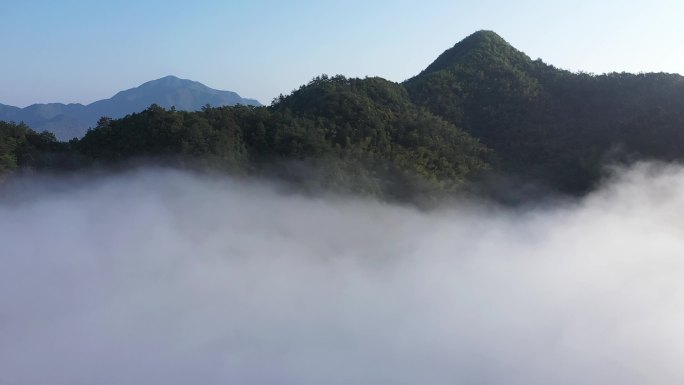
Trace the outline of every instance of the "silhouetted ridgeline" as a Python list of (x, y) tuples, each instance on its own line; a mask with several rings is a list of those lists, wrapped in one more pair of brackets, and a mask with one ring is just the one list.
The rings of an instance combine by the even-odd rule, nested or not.
[(168, 163), (221, 169), (240, 174), (276, 176), (296, 183), (399, 199), (411, 199), (418, 196), (455, 192), (495, 174), (517, 182), (532, 182), (561, 193), (582, 194), (599, 182), (605, 162), (621, 162), (644, 158), (674, 161), (684, 159), (684, 78), (674, 74), (575, 74), (531, 59), (492, 32), (479, 31), (449, 49), (417, 76), (399, 84), (377, 78), (355, 79), (321, 76), (287, 96), (278, 97), (270, 107), (239, 106), (202, 109), (196, 112), (170, 110), (154, 105), (142, 112), (119, 119), (103, 119), (81, 139), (62, 144), (49, 134), (37, 134), (24, 125), (3, 123), (0, 133), (0, 171), (5, 172), (21, 168), (60, 169), (121, 164), (136, 159), (162, 159)]

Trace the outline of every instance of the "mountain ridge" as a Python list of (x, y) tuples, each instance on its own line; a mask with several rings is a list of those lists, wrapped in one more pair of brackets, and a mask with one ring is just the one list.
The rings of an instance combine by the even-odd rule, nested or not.
[(635, 74), (613, 72), (600, 75), (570, 72), (545, 63), (541, 59), (533, 60), (492, 31), (477, 31), (448, 49), (416, 76), (404, 82), (413, 102), (450, 122), (478, 139), (497, 155), (493, 167), (501, 173), (549, 185), (556, 189), (574, 194), (590, 191), (602, 177), (606, 162), (627, 162), (631, 159), (684, 160), (684, 101), (684, 79), (681, 75), (657, 73)]
[(53, 132), (58, 139), (63, 140), (82, 137), (89, 128), (94, 127), (100, 117), (120, 118), (132, 113), (140, 112), (152, 104), (156, 104), (165, 108), (174, 107), (179, 110), (194, 111), (201, 109), (204, 105), (219, 106), (240, 104), (257, 106), (262, 105), (255, 99), (243, 98), (235, 92), (213, 89), (199, 82), (168, 75), (161, 78), (145, 82), (139, 86), (120, 91), (108, 99), (99, 100), (88, 104), (74, 103), (36, 103), (23, 108), (8, 105), (0, 104), (0, 120), (7, 121), (24, 122), (36, 130)]
[(441, 54), (427, 67), (416, 76), (417, 77), (428, 73), (446, 69), (470, 60), (480, 61), (484, 58), (490, 59), (494, 57), (505, 60), (515, 60), (519, 64), (528, 64), (533, 61), (523, 52), (518, 50), (509, 43), (494, 31), (486, 30), (479, 30), (470, 35), (458, 42), (452, 47), (446, 50)]
[[(684, 76), (659, 73), (636, 74), (614, 73), (599, 75), (570, 72), (530, 58), (492, 31), (477, 31), (445, 51), (417, 75), (401, 84), (378, 78), (357, 79), (323, 75), (265, 107), (226, 107), (202, 109), (198, 112), (183, 112), (155, 106), (120, 119), (103, 120), (81, 140), (62, 144), (25, 128), (10, 125), (3, 129), (7, 132), (5, 168), (10, 170), (25, 167), (72, 167), (105, 166), (136, 159), (165, 159), (181, 165), (196, 161), (220, 169), (262, 175), (275, 163), (287, 165), (271, 173), (306, 186), (318, 176), (327, 186), (357, 186), (354, 191), (371, 191), (398, 198), (483, 186), (482, 190), (516, 200), (533, 194), (520, 186), (537, 186), (537, 191), (579, 195), (592, 191), (606, 175), (606, 166), (626, 165), (639, 160), (684, 162)], [(303, 163), (313, 165), (316, 172), (288, 172), (288, 167)], [(178, 80), (168, 77), (161, 82), (174, 83)]]

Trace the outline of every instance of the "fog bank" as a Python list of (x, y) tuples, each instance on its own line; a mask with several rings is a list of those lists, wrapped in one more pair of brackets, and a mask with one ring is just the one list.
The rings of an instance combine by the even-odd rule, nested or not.
[(430, 212), (349, 198), (282, 195), (273, 186), (164, 170), (147, 170), (68, 183), (52, 180), (27, 179), (1, 195), (0, 208), (0, 384), (24, 385), (161, 384), (540, 384), (683, 384), (684, 376), (684, 169), (674, 166), (642, 164), (619, 173), (600, 190), (580, 201), (543, 209), (509, 210), (466, 201)]

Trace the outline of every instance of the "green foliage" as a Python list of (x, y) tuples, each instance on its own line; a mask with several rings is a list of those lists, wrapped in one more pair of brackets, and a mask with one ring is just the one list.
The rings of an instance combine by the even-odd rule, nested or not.
[(242, 106), (213, 108), (207, 107), (198, 112), (182, 112), (164, 109), (154, 105), (142, 112), (117, 120), (103, 119), (76, 144), (83, 155), (103, 163), (122, 161), (138, 157), (171, 159), (181, 163), (200, 160), (210, 166), (242, 172), (275, 175), (286, 180), (312, 184), (302, 173), (308, 172), (320, 187), (340, 189), (400, 199), (405, 199), (438, 191), (450, 191), (458, 188), (467, 180), (486, 168), (488, 152), (477, 140), (426, 110), (417, 108), (410, 100), (404, 86), (378, 78), (348, 79), (342, 76), (328, 77), (324, 75), (316, 78), (287, 97), (281, 96), (269, 107), (250, 107)]
[(194, 158), (199, 158), (206, 163), (235, 170), (241, 169), (245, 162), (245, 152), (238, 128), (233, 121), (217, 113), (212, 108), (206, 108), (199, 112), (181, 112), (174, 109), (166, 110), (156, 105), (152, 105), (143, 112), (129, 115), (121, 119), (102, 118), (94, 129), (89, 130), (82, 140), (76, 144), (80, 153), (96, 161), (108, 163), (139, 158), (153, 157), (160, 158), (165, 157), (179, 161)]
[(680, 75), (658, 74), (609, 74), (598, 76), (559, 70), (538, 60), (533, 61), (492, 32), (481, 31), (470, 36), (443, 54), (421, 74), (407, 81), (405, 85), (413, 101), (477, 137), (495, 153), (494, 169), (505, 174), (512, 174), (532, 179), (564, 192), (581, 193), (588, 191), (600, 180), (604, 163), (645, 157), (668, 160), (684, 160), (684, 80)]
[(487, 167), (488, 151), (476, 140), (454, 126), (426, 111), (418, 108), (411, 102), (405, 89), (401, 85), (378, 78), (350, 79), (338, 75), (334, 77), (321, 76), (273, 104), (270, 109), (276, 117), (296, 116), (295, 125), (278, 125), (273, 133), (280, 138), (288, 138), (289, 143), (300, 143), (298, 157), (318, 157), (322, 154), (334, 154), (348, 164), (359, 164), (356, 168), (365, 170), (369, 180), (378, 181), (370, 190), (382, 190), (384, 195), (389, 194), (401, 198), (438, 191), (450, 191), (459, 187), (462, 183)]
[(58, 142), (53, 134), (48, 132), (37, 133), (23, 123), (18, 124), (9, 122), (4, 122), (0, 121), (0, 175), (22, 168), (49, 167), (58, 161), (58, 155), (67, 153), (67, 144)]
[(400, 85), (380, 78), (357, 79), (323, 75), (285, 96), (281, 95), (268, 107), (241, 106), (212, 108), (206, 105), (200, 112), (169, 111), (155, 105), (142, 112), (119, 119), (104, 118), (80, 140), (59, 144), (51, 134), (34, 132), (22, 124), (0, 123), (0, 174), (23, 168), (72, 168), (90, 165), (118, 165), (139, 159), (159, 161), (175, 165), (219, 169), (235, 173), (276, 177), (305, 189), (327, 188), (401, 200), (456, 191), (491, 170), (493, 174), (531, 179), (559, 191), (578, 194), (588, 191), (600, 180), (604, 163), (645, 158), (684, 161), (684, 77), (668, 74), (609, 74), (597, 76), (560, 70), (539, 60), (534, 61), (492, 32), (479, 31), (447, 50), (422, 73)]

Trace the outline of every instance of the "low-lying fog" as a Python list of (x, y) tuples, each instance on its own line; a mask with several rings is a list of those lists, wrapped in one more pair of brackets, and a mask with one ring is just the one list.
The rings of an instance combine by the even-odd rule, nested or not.
[(405, 384), (622, 384), (684, 384), (684, 170), (675, 166), (641, 165), (620, 175), (584, 200), (542, 209), (510, 210), (466, 202), (430, 212), (349, 198), (312, 198), (281, 194), (272, 186), (162, 170), (149, 170), (83, 181), (23, 180), (5, 188), (0, 204), (0, 384), (15, 385), (338, 384), (342, 385)]

